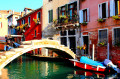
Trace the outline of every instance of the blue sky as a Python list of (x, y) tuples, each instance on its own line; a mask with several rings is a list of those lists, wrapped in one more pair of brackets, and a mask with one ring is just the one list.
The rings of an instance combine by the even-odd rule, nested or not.
[(10, 9), (16, 11), (14, 12), (19, 12), (24, 10), (25, 7), (32, 8), (30, 9), (35, 9), (40, 8), (43, 4), (43, 0), (1, 0), (0, 3), (0, 10), (9, 10)]

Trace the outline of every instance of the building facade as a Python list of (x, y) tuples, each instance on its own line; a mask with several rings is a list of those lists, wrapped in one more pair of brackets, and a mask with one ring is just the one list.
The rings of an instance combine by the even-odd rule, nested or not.
[[(42, 33), (43, 31), (42, 37), (44, 38), (48, 38), (56, 40), (59, 40), (61, 43), (62, 44), (68, 47), (74, 51), (76, 54), (77, 50), (76, 51), (77, 44), (79, 44), (78, 40), (79, 38), (79, 31), (76, 27), (76, 24), (80, 25), (79, 24), (78, 22), (77, 24), (77, 19), (78, 21), (77, 17), (79, 14), (79, 0), (43, 0), (43, 24)], [(68, 20), (70, 21), (65, 24), (62, 23), (64, 22), (60, 22), (60, 16), (65, 16), (71, 18)], [(76, 22), (73, 21), (75, 20)], [(49, 26), (49, 30), (48, 28)], [(58, 24), (60, 25), (57, 25)]]
[(8, 21), (7, 17), (10, 13), (11, 14), (12, 11), (10, 10), (0, 10), (0, 36), (2, 37), (6, 37), (4, 36), (8, 34)]
[(17, 28), (17, 19), (19, 19), (21, 14), (21, 12), (14, 12), (14, 9), (11, 14), (7, 17), (8, 19), (8, 34), (11, 35), (17, 35), (16, 26)]
[(118, 0), (99, 0), (95, 1), (91, 0), (80, 0), (80, 12), (79, 10), (81, 29), (81, 46), (84, 45), (86, 45), (86, 51), (85, 51), (82, 53), (88, 55), (92, 56), (93, 43), (95, 46), (95, 58), (98, 60), (102, 61), (107, 58), (112, 59), (113, 62), (116, 63), (118, 62), (116, 61), (120, 61), (120, 46), (120, 34), (119, 36), (120, 28), (120, 1)]
[[(21, 13), (21, 15), (22, 17), (17, 20), (17, 25), (18, 23), (17, 30), (17, 34), (19, 35), (21, 35), (24, 36), (17, 41), (26, 41), (33, 40), (37, 39), (38, 40), (42, 38), (42, 8), (37, 8), (39, 9), (34, 10), (27, 8), (26, 9), (25, 7), (24, 12)], [(38, 54), (39, 53), (40, 55), (40, 49), (38, 49), (31, 51), (30, 54), (32, 52), (33, 54), (37, 53)]]

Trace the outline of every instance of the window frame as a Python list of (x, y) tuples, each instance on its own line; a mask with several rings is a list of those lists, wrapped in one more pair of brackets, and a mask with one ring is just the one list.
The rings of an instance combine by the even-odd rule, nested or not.
[(83, 20), (83, 11), (86, 10), (87, 10), (87, 17), (86, 15), (87, 19), (86, 23), (88, 23), (90, 20), (90, 12), (89, 8), (86, 8), (79, 11), (79, 13), (80, 17), (79, 15), (80, 20), (80, 24), (81, 23), (85, 22)]
[(120, 28), (120, 27), (113, 27), (112, 30), (112, 45), (115, 45), (114, 38), (115, 40), (114, 36), (114, 32), (115, 33), (114, 29), (116, 29)]
[(53, 21), (53, 9), (52, 9), (48, 11), (48, 23), (54, 22)]
[(109, 41), (108, 38), (109, 35), (108, 34), (108, 28), (103, 28), (105, 29), (98, 29), (98, 43), (100, 43), (100, 40), (99, 37), (100, 39), (99, 35), (99, 31), (104, 30), (106, 30), (107, 32), (107, 41), (106, 46)]
[(39, 12), (41, 11), (37, 12), (37, 20), (40, 21), (41, 21), (41, 12)]
[(37, 37), (37, 32), (38, 31), (34, 30), (34, 37)]
[(29, 15), (28, 20), (28, 25), (31, 25), (31, 17)]
[[(99, 18), (106, 19), (108, 18), (108, 12), (109, 14), (108, 9), (108, 1), (98, 4), (98, 19)], [(99, 7), (100, 6), (105, 3), (106, 5), (106, 17), (104, 18), (103, 17), (102, 13), (99, 13), (102, 11), (102, 7)]]

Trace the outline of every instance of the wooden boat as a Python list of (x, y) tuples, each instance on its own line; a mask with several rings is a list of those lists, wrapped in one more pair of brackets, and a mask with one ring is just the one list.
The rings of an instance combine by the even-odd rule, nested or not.
[(72, 63), (73, 65), (74, 63), (74, 66), (84, 69), (95, 71), (103, 72), (107, 69), (105, 68), (107, 67), (99, 66), (100, 65), (96, 66), (84, 63), (81, 63), (80, 61), (73, 59), (69, 59)]

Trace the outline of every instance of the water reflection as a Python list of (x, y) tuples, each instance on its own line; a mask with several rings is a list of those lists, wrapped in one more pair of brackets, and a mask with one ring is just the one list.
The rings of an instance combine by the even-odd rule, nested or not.
[(0, 75), (0, 79), (9, 79), (8, 74), (8, 69), (2, 69), (2, 75)]
[(118, 78), (116, 74), (114, 75), (105, 75), (101, 73), (90, 72), (88, 71), (79, 70), (78, 68), (75, 68), (69, 65), (71, 64), (67, 62), (60, 62), (46, 61), (42, 61), (28, 57), (22, 56), (18, 58), (5, 67), (5, 68), (9, 69), (5, 72), (7, 73), (3, 75), (5, 76), (6, 74), (6, 78), (4, 79), (88, 79), (101, 78), (99, 79), (104, 78), (109, 79), (109, 77)]

